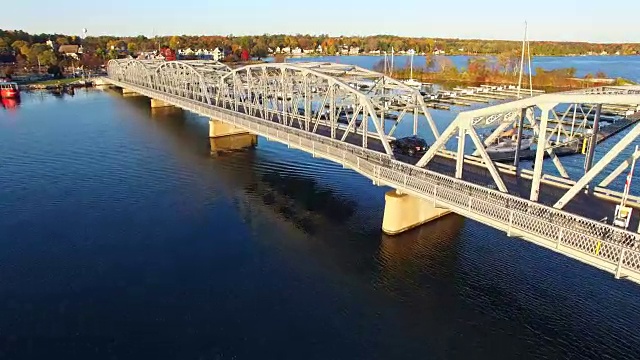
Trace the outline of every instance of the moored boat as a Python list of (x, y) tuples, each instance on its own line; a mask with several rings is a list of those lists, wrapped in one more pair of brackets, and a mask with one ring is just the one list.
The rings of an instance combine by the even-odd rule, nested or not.
[(17, 83), (13, 82), (0, 82), (0, 98), (5, 99), (14, 99), (19, 97), (20, 93)]

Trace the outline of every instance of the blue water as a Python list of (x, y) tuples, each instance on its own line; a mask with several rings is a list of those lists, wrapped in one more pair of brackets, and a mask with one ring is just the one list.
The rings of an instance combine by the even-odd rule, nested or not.
[[(504, 358), (637, 359), (640, 354), (638, 286), (526, 242), (512, 238), (479, 223), (452, 215), (398, 237), (387, 237), (380, 232), (385, 190), (351, 171), (261, 138), (256, 149), (211, 156), (206, 119), (184, 112), (150, 113), (148, 100), (95, 91), (78, 91), (75, 96), (55, 97), (45, 93), (27, 93), (17, 108), (0, 110), (0, 359), (500, 359)], [(443, 113), (435, 112), (439, 124), (447, 123)]]
[[(531, 66), (534, 70), (539, 67), (548, 70), (572, 67), (576, 69), (576, 76), (583, 77), (589, 73), (593, 75), (601, 71), (613, 78), (622, 77), (636, 82), (640, 82), (640, 56), (591, 56), (569, 57), (548, 57), (533, 57)], [(366, 68), (370, 69), (385, 58), (380, 56), (324, 56), (319, 57), (288, 58), (286, 62), (311, 61), (322, 61), (335, 62), (360, 66)], [(460, 69), (466, 69), (470, 56), (459, 56), (448, 56), (452, 63)], [(394, 67), (400, 68), (410, 65), (410, 56), (395, 56), (394, 63)], [(425, 67), (426, 60), (424, 56), (414, 56), (414, 68)]]

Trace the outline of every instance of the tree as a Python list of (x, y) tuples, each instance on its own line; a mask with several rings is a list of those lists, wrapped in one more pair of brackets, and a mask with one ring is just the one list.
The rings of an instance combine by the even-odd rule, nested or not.
[(256, 45), (252, 50), (252, 56), (257, 58), (260, 59), (264, 58), (268, 56), (268, 51), (265, 46), (260, 45)]
[(59, 79), (63, 77), (62, 71), (60, 66), (58, 65), (53, 65), (48, 68), (47, 73), (52, 75), (55, 77), (53, 78)]
[(127, 49), (129, 53), (129, 54), (133, 55), (137, 50), (137, 44), (131, 41), (127, 45)]
[(28, 62), (32, 65), (34, 65), (38, 64), (39, 56), (42, 53), (48, 50), (50, 51), (50, 49), (47, 45), (36, 43), (38, 44), (34, 44), (29, 48), (28, 52), (27, 57)]
[(430, 52), (427, 52), (425, 55), (425, 66), (428, 72), (429, 71), (433, 71), (436, 67), (436, 59), (434, 55)]
[(44, 66), (52, 66), (57, 64), (58, 60), (53, 50), (46, 50), (37, 55), (40, 64)]
[(11, 46), (17, 54), (21, 54), (25, 56), (28, 55), (29, 48), (29, 44), (25, 41), (21, 40), (17, 40), (12, 43)]
[(174, 50), (178, 50), (178, 49), (180, 42), (180, 38), (177, 36), (172, 36), (170, 40), (169, 41), (169, 47)]
[(241, 55), (241, 60), (244, 61), (248, 61), (250, 58), (249, 52), (246, 48), (242, 50)]
[(69, 44), (69, 42), (67, 38), (65, 37), (59, 37), (56, 39), (56, 43), (59, 45), (65, 45)]
[(438, 56), (436, 60), (437, 67), (440, 72), (445, 73), (455, 67), (452, 61), (449, 57), (443, 56)]

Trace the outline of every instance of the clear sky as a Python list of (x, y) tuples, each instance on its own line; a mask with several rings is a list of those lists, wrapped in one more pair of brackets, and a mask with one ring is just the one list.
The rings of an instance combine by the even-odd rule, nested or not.
[(65, 0), (61, 1), (41, 0), (2, 0), (0, 28), (52, 33), (81, 34), (82, 28), (87, 28), (90, 35), (172, 35), (176, 34), (203, 35), (238, 35), (267, 33), (353, 35), (389, 34), (422, 37), (450, 37), (496, 39), (521, 39), (525, 21), (529, 22), (530, 38), (536, 40), (584, 41), (599, 42), (640, 42), (640, 0), (537, 0), (533, 1), (493, 0), (368, 0), (161, 0)]

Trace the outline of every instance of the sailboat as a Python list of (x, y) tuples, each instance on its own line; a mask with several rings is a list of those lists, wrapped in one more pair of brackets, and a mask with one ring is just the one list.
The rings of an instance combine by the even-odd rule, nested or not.
[[(516, 126), (512, 129), (502, 132), (494, 142), (486, 147), (486, 150), (491, 159), (498, 161), (507, 161), (511, 160), (515, 157), (517, 147), (518, 149), (518, 142), (520, 151), (529, 150), (533, 144), (534, 139), (530, 136), (523, 135), (519, 142)], [(522, 47), (522, 55), (521, 59), (517, 97), (522, 98), (520, 93), (522, 86), (522, 80), (524, 72), (525, 58), (525, 49), (527, 49), (528, 60), (529, 64), (529, 84), (532, 97), (533, 95), (531, 72), (531, 56), (527, 31), (528, 33), (528, 26), (525, 21), (525, 29)]]
[(412, 49), (409, 51), (410, 55), (410, 79), (406, 80), (403, 81), (404, 84), (417, 89), (419, 90), (421, 89), (423, 84), (413, 79), (413, 60), (415, 51)]

